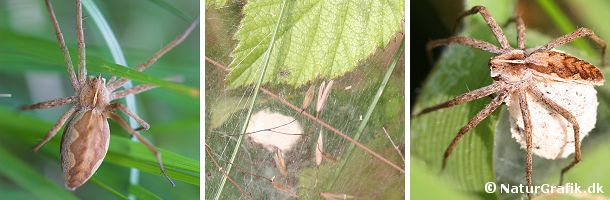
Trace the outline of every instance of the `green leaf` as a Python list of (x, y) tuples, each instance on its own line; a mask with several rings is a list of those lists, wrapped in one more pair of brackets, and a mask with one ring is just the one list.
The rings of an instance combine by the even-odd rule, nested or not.
[[(110, 140), (109, 149), (104, 163), (111, 163), (122, 166), (137, 168), (145, 172), (157, 175), (161, 177), (159, 167), (154, 156), (143, 144), (131, 141), (125, 137), (120, 137), (112, 133)], [(0, 120), (0, 125), (5, 131), (0, 132), (0, 135), (9, 134), (15, 139), (19, 139), (33, 146), (50, 129), (52, 124), (27, 115), (16, 115), (8, 110), (6, 107), (0, 107), (0, 118), (5, 120)], [(192, 185), (199, 185), (199, 161), (191, 159), (163, 149), (158, 148), (163, 156), (164, 165), (168, 174), (172, 179), (179, 180)], [(59, 158), (60, 135), (58, 135), (42, 147), (41, 151), (56, 159)], [(12, 133), (20, 133), (18, 134), (10, 134)]]
[(411, 183), (417, 183), (411, 185), (411, 190), (410, 199), (446, 199), (459, 200), (474, 199), (475, 196), (465, 194), (455, 190), (455, 188), (435, 175), (435, 172), (431, 172), (421, 160), (414, 158), (411, 159), (410, 169), (411, 175), (410, 179)]
[[(42, 39), (28, 36), (24, 36), (6, 29), (0, 28), (0, 38), (4, 38), (0, 49), (0, 69), (8, 71), (20, 71), (36, 69), (43, 70), (65, 71), (63, 57), (60, 52), (57, 43)], [(145, 83), (149, 83), (190, 95), (195, 97), (199, 97), (199, 89), (163, 80), (135, 70), (131, 68), (118, 65), (93, 55), (87, 57), (87, 67), (89, 71), (118, 76)], [(32, 67), (25, 68), (15, 67), (20, 64), (24, 64), (35, 65)]]
[[(134, 167), (149, 173), (161, 176), (160, 170), (157, 161), (153, 155), (143, 144), (135, 142), (123, 137), (111, 138), (110, 147), (106, 159), (108, 161), (115, 164), (127, 167)], [(199, 185), (199, 161), (191, 159), (163, 149), (159, 149), (163, 157), (164, 165), (167, 171), (167, 174), (173, 179), (182, 181), (194, 185)]]
[[(99, 186), (103, 188), (107, 191), (119, 198), (125, 200), (126, 200), (129, 198), (119, 192), (111, 186), (108, 184), (100, 180), (96, 177), (92, 177), (91, 181), (98, 185)], [(103, 170), (99, 170), (97, 171), (101, 171)]]
[[(257, 97), (264, 78), (269, 65), (270, 58), (276, 44), (277, 35), (279, 28), (282, 23), (282, 19), (284, 16), (285, 11), (287, 6), (288, 0), (284, 0), (280, 8), (280, 13), (274, 29), (270, 43), (268, 48), (264, 57), (264, 62), (262, 70), (259, 74), (254, 90), (252, 100), (250, 101), (248, 111), (244, 120), (243, 125), (238, 138), (232, 154), (228, 164), (226, 168), (226, 174), (230, 174), (236, 157), (241, 146), (241, 142), (248, 126), (248, 124), (252, 115)], [(223, 191), (228, 176), (223, 176), (220, 183), (216, 194), (214, 199), (217, 200), (219, 199)]]
[(160, 200), (163, 198), (161, 198), (152, 192), (148, 190), (147, 189), (137, 185), (130, 185), (129, 189), (131, 194), (134, 194), (137, 199), (148, 200)]
[(177, 8), (175, 5), (171, 4), (166, 0), (147, 0), (150, 2), (154, 4), (180, 18), (186, 22), (190, 22), (195, 18), (191, 17), (183, 11)]
[[(271, 61), (263, 82), (276, 84), (285, 83), (295, 86), (299, 86), (318, 78), (331, 79), (342, 75), (354, 69), (361, 60), (365, 59), (378, 48), (388, 43), (401, 28), (401, 22), (403, 18), (403, 0), (371, 1), (360, 0), (354, 1), (316, 0), (318, 1), (291, 1), (287, 8), (287, 16), (285, 22), (280, 27), (276, 41), (277, 49), (271, 56)], [(232, 53), (234, 58), (230, 66), (231, 71), (227, 78), (231, 88), (252, 84), (263, 66), (263, 55), (270, 40), (274, 25), (277, 21), (277, 17), (281, 0), (265, 0), (263, 1), (250, 1), (244, 8), (244, 18), (236, 35), (239, 43)]]
[(9, 179), (17, 185), (30, 192), (31, 194), (39, 199), (56, 199), (60, 200), (71, 199), (79, 199), (61, 186), (57, 185), (53, 182), (45, 177), (42, 176), (26, 163), (13, 155), (1, 146), (0, 147), (0, 158), (2, 158), (2, 164), (0, 164), (0, 174)]

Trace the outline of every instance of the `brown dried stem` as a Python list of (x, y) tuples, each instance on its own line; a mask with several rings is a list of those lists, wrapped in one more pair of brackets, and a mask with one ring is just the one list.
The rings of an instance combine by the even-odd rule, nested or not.
[(253, 198), (249, 195), (238, 185), (236, 181), (229, 176), (218, 163), (210, 152), (211, 152), (211, 148), (206, 144), (205, 143), (206, 148), (206, 152), (209, 156), (211, 160), (212, 160), (214, 164), (218, 169), (218, 170), (222, 172), (224, 176), (226, 176), (229, 181), (234, 185), (235, 185), (238, 190), (243, 194), (243, 196), (247, 197), (252, 200)]
[[(306, 112), (302, 112), (303, 110), (298, 106), (296, 106), (279, 96), (267, 89), (261, 86), (260, 90), (267, 95), (294, 110), (300, 113), (311, 120), (317, 123), (323, 127), (351, 142), (360, 148), (374, 157), (394, 168), (401, 173), (405, 173), (405, 170), (401, 167), (395, 164), (364, 145), (354, 140), (350, 137), (340, 131), (324, 121), (318, 119), (314, 116)], [(211, 59), (206, 56), (205, 61), (221, 69), (226, 72), (230, 70), (223, 65)]]

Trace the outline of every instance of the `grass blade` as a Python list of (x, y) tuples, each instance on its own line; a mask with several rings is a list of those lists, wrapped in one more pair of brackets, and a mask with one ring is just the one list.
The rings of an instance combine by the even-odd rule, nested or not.
[[(105, 161), (114, 164), (127, 167), (134, 167), (142, 171), (157, 175), (161, 180), (161, 175), (155, 158), (143, 144), (133, 142), (125, 137), (121, 137), (116, 134), (113, 134), (110, 139), (109, 149)], [(0, 132), (0, 136), (10, 136), (15, 139), (20, 140), (33, 146), (53, 124), (25, 114), (17, 115), (8, 108), (0, 106), (0, 120), (0, 125), (5, 131)], [(159, 148), (163, 156), (166, 169), (169, 175), (173, 178), (192, 185), (199, 185), (199, 170), (200, 168), (199, 161), (185, 157), (167, 150)], [(60, 137), (54, 137), (40, 151), (56, 159), (59, 159), (58, 151), (60, 144)], [(117, 133), (127, 136), (128, 134), (123, 131), (113, 131), (112, 133)], [(9, 134), (11, 133), (21, 133), (19, 134)]]
[[(89, 0), (84, 0), (84, 6), (90, 14), (93, 20), (102, 34), (116, 64), (125, 65), (126, 67), (127, 62), (120, 46), (112, 30), (106, 21), (102, 14), (97, 7), (93, 2)], [(135, 99), (135, 95), (131, 94), (125, 97), (126, 105), (127, 109), (131, 112), (137, 115), (137, 105)], [(130, 186), (138, 185), (139, 181), (139, 170), (135, 168), (130, 168), (130, 178), (129, 180)], [(130, 127), (136, 129), (139, 125), (133, 118), (129, 117), (128, 119)], [(133, 86), (132, 81), (128, 81), (122, 86), (125, 88), (132, 88)], [(129, 190), (129, 198), (134, 199), (135, 197), (133, 193)], [(136, 137), (131, 137), (132, 141), (136, 142), (138, 141)]]
[(117, 191), (107, 184), (101, 181), (95, 177), (92, 177), (91, 181), (93, 182), (99, 186), (103, 188), (107, 191), (113, 194), (117, 197), (123, 200), (127, 200), (128, 198), (124, 195)]
[[(392, 61), (392, 62), (388, 68), (380, 85), (368, 108), (366, 113), (357, 130), (356, 135), (352, 138), (358, 142), (378, 102), (381, 97), (386, 86), (393, 72), (395, 67), (400, 59), (402, 57), (405, 43), (403, 38), (400, 46), (397, 50)], [(350, 143), (350, 144), (347, 150), (347, 155), (343, 156), (344, 157), (341, 165), (334, 175), (335, 177), (332, 184), (329, 185), (331, 189), (334, 185), (336, 181), (348, 162), (353, 151), (355, 147), (355, 143)]]
[[(4, 71), (17, 71), (22, 72), (26, 70), (48, 70), (64, 72), (63, 62), (63, 58), (61, 54), (57, 49), (57, 43), (30, 36), (24, 36), (6, 29), (0, 28), (0, 38), (4, 38), (0, 47), (0, 68)], [(149, 83), (153, 84), (195, 97), (199, 97), (199, 89), (167, 81), (135, 70), (127, 67), (109, 62), (102, 58), (94, 54), (87, 57), (88, 71), (95, 72), (107, 75), (114, 75), (145, 83)], [(28, 65), (27, 69), (18, 66)]]
[(172, 4), (168, 3), (168, 1), (162, 0), (147, 0), (150, 2), (154, 4), (171, 13), (177, 17), (185, 21), (186, 22), (190, 22), (194, 20), (194, 18), (190, 17), (184, 12)]
[(230, 159), (227, 168), (226, 172), (227, 176), (223, 176), (221, 182), (217, 191), (214, 199), (217, 200), (219, 199), (222, 192), (227, 179), (227, 177), (230, 173), (232, 167), (232, 163), (233, 163), (235, 159), (240, 146), (241, 146), (241, 142), (248, 126), (249, 121), (251, 116), (258, 93), (265, 76), (266, 70), (269, 64), (270, 57), (273, 50), (277, 32), (281, 23), (284, 13), (286, 5), (288, 1), (284, 0), (281, 9), (272, 37), (271, 42), (267, 51), (265, 62), (259, 76), (259, 78), (254, 89), (254, 93), (245, 119), (241, 131)]
[[(575, 26), (564, 12), (562, 12), (558, 5), (554, 1), (546, 0), (538, 0), (537, 2), (551, 19), (552, 21), (562, 32), (567, 34), (576, 30), (576, 26)], [(589, 54), (594, 54), (596, 51), (592, 48), (590, 44), (582, 40), (574, 40), (573, 45), (585, 51)]]
[(34, 196), (40, 199), (55, 199), (59, 200), (64, 199), (79, 199), (75, 196), (66, 190), (61, 186), (56, 185), (55, 183), (42, 176), (33, 169), (26, 163), (13, 155), (4, 148), (0, 146), (0, 156), (3, 160), (2, 164), (0, 164), (0, 173), (24, 189), (30, 192)]
[(129, 190), (130, 195), (133, 194), (135, 198), (139, 199), (150, 200), (159, 200), (163, 199), (152, 192), (138, 185), (130, 185)]

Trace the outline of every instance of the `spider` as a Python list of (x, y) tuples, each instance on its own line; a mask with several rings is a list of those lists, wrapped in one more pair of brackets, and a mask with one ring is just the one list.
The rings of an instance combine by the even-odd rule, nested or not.
[[(472, 101), (496, 93), (495, 97), (460, 130), (446, 149), (443, 158), (441, 171), (445, 169), (448, 158), (454, 148), (462, 137), (504, 103), (508, 106), (511, 117), (511, 132), (513, 136), (526, 150), (526, 178), (527, 184), (531, 189), (532, 183), (532, 153), (548, 159), (563, 158), (575, 153), (574, 159), (565, 167), (561, 171), (559, 184), (562, 185), (564, 174), (577, 164), (581, 159), (580, 142), (595, 126), (597, 102), (595, 87), (604, 84), (604, 78), (600, 70), (595, 66), (585, 61), (554, 49), (556, 47), (567, 43), (581, 37), (588, 37), (601, 48), (602, 65), (604, 65), (606, 42), (588, 28), (580, 28), (573, 32), (555, 39), (539, 47), (525, 49), (525, 25), (519, 13), (508, 22), (516, 23), (518, 48), (511, 48), (502, 30), (484, 6), (475, 6), (458, 17), (458, 22), (465, 17), (479, 13), (490, 28), (501, 47), (499, 47), (487, 42), (461, 36), (454, 36), (449, 38), (430, 41), (427, 45), (428, 54), (435, 47), (452, 44), (459, 44), (479, 49), (496, 54), (489, 62), (493, 84), (463, 94), (443, 103), (421, 110), (416, 116)], [(528, 189), (528, 197), (532, 196)]]
[[(110, 132), (107, 119), (111, 118), (141, 142), (155, 155), (163, 176), (174, 186), (173, 182), (167, 175), (164, 168), (160, 152), (145, 138), (135, 131), (140, 130), (146, 130), (151, 126), (120, 103), (113, 101), (129, 95), (140, 93), (158, 87), (151, 84), (144, 84), (122, 90), (114, 91), (130, 80), (123, 78), (112, 77), (108, 82), (100, 76), (93, 76), (87, 77), (85, 45), (82, 23), (82, 9), (81, 0), (76, 0), (76, 26), (78, 50), (78, 76), (75, 71), (60, 28), (53, 9), (50, 0), (44, 0), (50, 16), (60, 48), (63, 54), (65, 63), (75, 95), (20, 107), (22, 110), (43, 109), (54, 107), (66, 104), (74, 104), (69, 110), (65, 112), (47, 133), (41, 141), (32, 148), (36, 152), (55, 135), (64, 124), (68, 122), (63, 134), (60, 148), (62, 168), (66, 187), (70, 190), (74, 190), (84, 184), (95, 172), (102, 162), (108, 149)], [(199, 23), (198, 17), (183, 33), (152, 56), (145, 62), (137, 66), (136, 71), (142, 71), (153, 64), (167, 52), (182, 42)], [(129, 126), (127, 122), (114, 112), (114, 110), (120, 110), (137, 121), (141, 127), (134, 130)]]

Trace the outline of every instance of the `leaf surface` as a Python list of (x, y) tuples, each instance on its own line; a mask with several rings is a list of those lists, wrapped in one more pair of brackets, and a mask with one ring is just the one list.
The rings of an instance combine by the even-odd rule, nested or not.
[[(364, 0), (352, 1), (348, 0), (317, 0), (313, 1), (290, 1), (286, 11), (286, 17), (280, 27), (276, 41), (276, 47), (271, 56), (270, 64), (265, 75), (264, 83), (286, 83), (297, 87), (317, 78), (331, 79), (342, 75), (354, 69), (360, 61), (366, 58), (379, 47), (384, 47), (401, 28), (401, 22), (403, 18), (403, 1), (397, 0), (370, 1)], [(277, 19), (278, 11), (281, 4), (281, 0), (262, 0), (260, 1), (250, 1), (244, 8), (244, 18), (236, 35), (239, 43), (232, 53), (233, 59), (229, 67), (231, 71), (227, 78), (230, 87), (234, 88), (254, 83), (256, 75), (262, 69), (263, 59), (271, 38), (271, 34)]]

